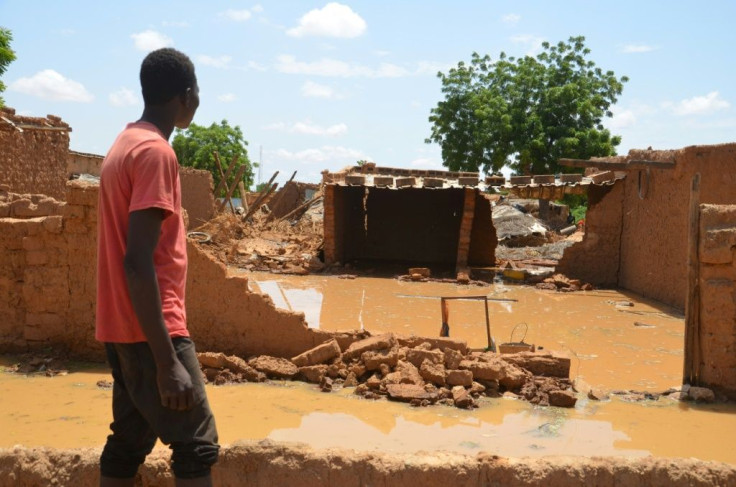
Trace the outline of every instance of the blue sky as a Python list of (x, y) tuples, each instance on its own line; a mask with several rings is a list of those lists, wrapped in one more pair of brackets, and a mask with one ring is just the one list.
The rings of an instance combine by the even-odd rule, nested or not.
[(442, 168), (439, 146), (423, 142), (431, 131), (427, 116), (441, 98), (441, 85), (436, 73), (468, 60), (474, 51), (496, 58), (501, 51), (517, 56), (538, 53), (541, 41), (555, 42), (583, 34), (597, 66), (631, 78), (605, 126), (623, 137), (618, 153), (634, 148), (674, 149), (690, 145), (733, 142), (736, 129), (736, 28), (736, 1), (644, 1), (595, 2), (591, 1), (349, 1), (335, 2), (295, 1), (96, 1), (0, 0), (0, 25), (12, 30), (17, 58), (4, 75), (6, 104), (21, 113), (34, 116), (59, 115), (72, 126), (71, 149), (103, 155), (123, 125), (138, 118), (143, 108), (137, 76), (141, 60), (149, 50), (170, 45), (187, 53), (196, 64), (202, 102), (194, 122), (205, 126), (224, 119), (243, 128), (251, 160), (259, 161), (262, 146), (262, 181), (279, 169), (282, 181), (297, 169), (297, 180), (317, 182), (323, 169), (336, 170), (365, 158), (389, 167)]

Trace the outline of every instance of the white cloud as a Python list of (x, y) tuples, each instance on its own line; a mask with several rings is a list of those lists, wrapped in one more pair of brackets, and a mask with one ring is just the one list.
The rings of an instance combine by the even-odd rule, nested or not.
[(301, 74), (313, 76), (352, 77), (386, 78), (407, 76), (413, 73), (405, 68), (389, 63), (382, 63), (376, 68), (372, 68), (362, 65), (356, 64), (352, 64), (342, 61), (326, 58), (313, 62), (309, 62), (297, 61), (295, 57), (290, 55), (282, 55), (277, 57), (276, 69), (280, 72), (290, 74)]
[(31, 77), (27, 78), (21, 78), (9, 84), (9, 89), (25, 94), (35, 96), (44, 99), (58, 101), (91, 102), (94, 98), (81, 83), (66, 78), (58, 72), (50, 69), (46, 69), (37, 73)]
[(248, 61), (247, 66), (248, 68), (253, 70), (262, 72), (267, 70), (267, 67), (260, 64), (254, 61)]
[(502, 22), (509, 25), (515, 25), (521, 20), (521, 16), (517, 14), (511, 13), (512, 14), (507, 14), (502, 17)]
[(446, 72), (456, 65), (443, 63), (424, 61), (419, 61), (415, 70), (415, 73), (419, 75), (427, 74), (430, 75), (435, 76), (439, 71)]
[(315, 9), (308, 12), (300, 19), (297, 27), (288, 30), (287, 34), (294, 37), (314, 36), (344, 38), (353, 38), (361, 36), (366, 30), (366, 22), (348, 6), (333, 2), (320, 9)]
[(235, 101), (237, 98), (235, 94), (231, 93), (224, 93), (226, 94), (218, 95), (217, 97), (218, 101), (225, 103), (229, 103)]
[(607, 120), (606, 125), (612, 130), (617, 130), (628, 127), (632, 126), (637, 122), (637, 118), (633, 110), (629, 109), (623, 110), (613, 107), (611, 110), (614, 116)]
[(71, 36), (75, 34), (77, 32), (73, 29), (69, 28), (65, 28), (63, 29), (62, 29), (58, 32), (63, 36)]
[(325, 85), (319, 84), (308, 80), (303, 84), (301, 88), (301, 92), (302, 96), (310, 98), (336, 99), (341, 97), (335, 93), (335, 91), (332, 87)]
[(511, 37), (512, 42), (526, 46), (527, 50), (526, 54), (532, 56), (540, 52), (542, 47), (542, 43), (544, 42), (544, 38), (538, 36), (528, 35), (519, 35)]
[(389, 56), (391, 53), (390, 51), (384, 50), (375, 50), (374, 53), (376, 56), (381, 57)]
[(134, 41), (136, 48), (143, 51), (149, 52), (160, 48), (173, 46), (173, 40), (169, 37), (159, 32), (152, 30), (147, 30), (142, 32), (132, 34), (131, 37)]
[(162, 20), (161, 25), (165, 27), (175, 27), (184, 28), (189, 26), (189, 23), (186, 21), (163, 21)]
[(120, 107), (133, 106), (139, 104), (139, 99), (135, 93), (131, 90), (127, 88), (122, 88), (119, 90), (109, 94), (109, 101), (113, 106)]
[(265, 127), (263, 129), (285, 131), (291, 133), (322, 136), (336, 137), (347, 133), (347, 125), (343, 123), (336, 124), (326, 127), (315, 124), (308, 120), (304, 122), (298, 122), (291, 124), (287, 124), (283, 122), (278, 122)]
[(306, 164), (315, 163), (326, 163), (339, 164), (343, 166), (352, 165), (358, 160), (373, 160), (359, 150), (338, 146), (323, 146), (319, 148), (311, 148), (293, 152), (286, 149), (279, 149), (272, 151), (266, 151), (269, 159), (279, 162), (298, 162)]
[(621, 51), (624, 53), (639, 53), (650, 52), (659, 49), (658, 47), (654, 46), (647, 45), (641, 44), (627, 44), (623, 46)]
[(198, 55), (197, 60), (200, 64), (217, 68), (225, 68), (229, 67), (229, 64), (232, 59), (229, 55), (225, 55), (214, 57), (206, 55)]
[(256, 4), (250, 9), (254, 12), (258, 13), (263, 12), (264, 8), (259, 4)]
[(662, 105), (666, 108), (670, 108), (676, 115), (699, 115), (712, 113), (716, 111), (726, 109), (730, 107), (730, 103), (720, 97), (719, 92), (713, 91), (704, 96), (696, 96), (692, 98), (683, 100), (676, 104), (670, 102), (666, 102)]
[(229, 9), (224, 12), (221, 12), (219, 16), (224, 17), (230, 20), (240, 22), (249, 20), (252, 16), (252, 13), (248, 9), (237, 10), (233, 9)]

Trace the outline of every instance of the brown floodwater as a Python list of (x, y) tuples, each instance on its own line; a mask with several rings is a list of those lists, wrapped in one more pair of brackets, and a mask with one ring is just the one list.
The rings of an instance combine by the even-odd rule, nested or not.
[[(223, 445), (242, 440), (267, 439), (302, 442), (312, 446), (402, 452), (445, 450), (472, 454), (483, 451), (503, 456), (594, 455), (693, 457), (736, 464), (736, 445), (725, 432), (736, 431), (736, 405), (695, 405), (667, 399), (631, 403), (614, 396), (611, 401), (595, 402), (581, 396), (575, 409), (541, 408), (513, 399), (482, 399), (480, 409), (469, 411), (443, 406), (412, 408), (404, 404), (360, 399), (347, 389), (327, 394), (319, 392), (314, 386), (295, 382), (207, 387)], [(485, 288), (433, 283), (404, 283), (389, 279), (358, 278), (353, 281), (321, 276), (283, 276), (251, 274), (251, 287), (270, 293), (278, 306), (304, 312), (310, 326), (331, 330), (365, 328), (375, 333), (387, 331), (437, 336), (440, 324), (439, 296), (485, 295), (510, 301), (489, 303), (491, 331), (498, 343), (513, 340), (518, 341), (527, 327), (525, 342), (570, 354), (572, 358), (572, 378), (605, 389), (628, 389), (659, 391), (679, 384), (682, 365), (683, 317), (674, 311), (632, 295), (613, 291), (559, 294), (500, 283)], [(109, 429), (111, 392), (96, 386), (97, 381), (112, 378), (103, 366), (71, 363), (71, 374), (51, 378), (0, 373), (0, 448), (16, 445), (62, 447), (101, 446)], [(453, 301), (450, 305), (451, 336), (467, 340), (472, 347), (486, 347), (485, 312), (480, 302)], [(12, 357), (0, 357), (0, 366), (12, 365)]]
[[(222, 445), (239, 441), (266, 439), (302, 442), (317, 448), (343, 448), (364, 451), (414, 452), (443, 450), (472, 454), (482, 451), (511, 457), (562, 455), (587, 456), (640, 456), (693, 457), (736, 464), (736, 446), (727, 431), (736, 431), (736, 405), (693, 406), (666, 399), (641, 403), (628, 403), (616, 398), (607, 403), (581, 399), (575, 409), (541, 408), (513, 399), (483, 399), (479, 409), (468, 411), (446, 406), (411, 408), (407, 404), (362, 399), (352, 394), (350, 388), (328, 394), (319, 392), (315, 386), (296, 382), (276, 382), (269, 384), (249, 384), (206, 387), (217, 422)], [(51, 377), (0, 373), (0, 449), (17, 445), (65, 448), (101, 446), (107, 434), (111, 413), (111, 390), (96, 387), (97, 381), (112, 378), (103, 367), (89, 366), (65, 376)], [(0, 363), (8, 365), (12, 362), (9, 357), (0, 357)]]
[[(374, 333), (392, 332), (438, 337), (441, 325), (440, 296), (486, 296), (499, 301), (489, 301), (489, 317), (491, 333), (497, 343), (524, 341), (569, 355), (572, 360), (571, 377), (594, 387), (648, 391), (660, 391), (679, 385), (682, 374), (684, 317), (674, 310), (634, 294), (605, 290), (571, 293), (560, 293), (538, 290), (532, 287), (497, 283), (489, 287), (461, 286), (445, 283), (402, 282), (394, 279), (369, 278), (339, 279), (332, 276), (284, 276), (251, 272), (249, 285), (255, 290), (269, 294), (277, 307), (303, 312), (310, 327), (333, 330), (367, 329)], [(485, 308), (481, 301), (449, 301), (450, 337), (465, 340), (473, 348), (487, 348)]]

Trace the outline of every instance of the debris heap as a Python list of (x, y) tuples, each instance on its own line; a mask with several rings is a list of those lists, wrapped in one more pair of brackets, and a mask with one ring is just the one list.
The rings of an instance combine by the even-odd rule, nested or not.
[(410, 403), (413, 407), (437, 404), (453, 405), (460, 408), (478, 407), (476, 401), (480, 396), (499, 397), (505, 393), (519, 396), (534, 404), (564, 407), (573, 407), (577, 399), (569, 379), (570, 359), (547, 353), (524, 353), (504, 355), (488, 352), (470, 351), (465, 342), (446, 338), (402, 337), (390, 333), (369, 337), (353, 343), (343, 351), (335, 339), (326, 342), (291, 359), (263, 356), (251, 357), (247, 360), (218, 353), (199, 353), (199, 359), (206, 379), (215, 384), (243, 382), (261, 382), (269, 379), (284, 380), (300, 380), (318, 385), (322, 391), (328, 392), (338, 387), (354, 387), (357, 394), (367, 399), (386, 399)]

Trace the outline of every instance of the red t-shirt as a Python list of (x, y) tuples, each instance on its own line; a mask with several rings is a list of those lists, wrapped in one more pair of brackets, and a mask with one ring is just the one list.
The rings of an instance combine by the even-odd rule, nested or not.
[(173, 150), (156, 126), (146, 122), (130, 123), (117, 138), (104, 160), (101, 169), (98, 211), (98, 245), (96, 339), (105, 342), (130, 343), (147, 341), (132, 307), (124, 267), (130, 212), (150, 208), (161, 208), (165, 213), (161, 233), (154, 255), (154, 262), (160, 293), (165, 324), (172, 337), (188, 336), (184, 303), (187, 265), (185, 229), (181, 213), (181, 193), (178, 162)]

